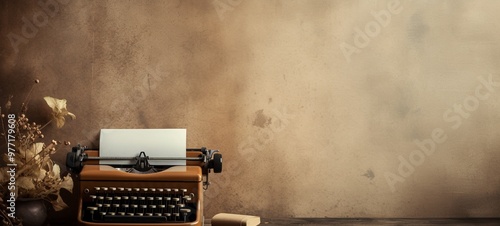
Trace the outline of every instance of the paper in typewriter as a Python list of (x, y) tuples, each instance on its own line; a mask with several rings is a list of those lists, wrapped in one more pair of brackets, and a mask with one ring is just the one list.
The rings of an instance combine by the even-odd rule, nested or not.
[[(101, 129), (100, 138), (99, 157), (135, 157), (139, 155), (142, 150), (148, 157), (186, 157), (186, 129)], [(157, 166), (164, 165), (186, 165), (186, 160), (149, 160), (149, 164)], [(135, 164), (136, 160), (100, 160), (100, 164), (115, 165), (130, 165)]]

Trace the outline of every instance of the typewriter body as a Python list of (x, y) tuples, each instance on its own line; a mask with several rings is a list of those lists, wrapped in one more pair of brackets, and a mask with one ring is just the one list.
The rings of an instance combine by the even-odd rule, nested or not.
[(99, 160), (122, 160), (128, 158), (116, 157), (99, 157), (99, 150), (87, 150), (84, 146), (73, 147), (71, 152), (67, 154), (66, 164), (69, 169), (77, 174), (79, 179), (78, 188), (79, 201), (78, 208), (78, 224), (92, 226), (105, 225), (119, 225), (134, 226), (155, 225), (186, 226), (203, 225), (203, 192), (209, 185), (208, 176), (210, 172), (220, 173), (222, 169), (222, 155), (216, 150), (209, 150), (205, 148), (186, 150), (186, 166), (157, 167), (150, 165), (148, 160), (161, 159), (148, 157), (146, 153), (142, 152), (134, 159), (135, 165), (105, 165), (99, 164)]

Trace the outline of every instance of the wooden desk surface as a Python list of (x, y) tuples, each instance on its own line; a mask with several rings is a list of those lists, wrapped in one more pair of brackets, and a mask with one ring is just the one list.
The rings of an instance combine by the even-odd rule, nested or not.
[[(454, 225), (458, 226), (487, 225), (496, 226), (500, 225), (500, 218), (451, 218), (417, 219), (386, 218), (350, 218), (346, 219), (332, 218), (270, 218), (272, 219), (265, 218), (261, 218), (261, 226), (288, 225), (296, 226), (301, 225), (309, 226), (342, 225), (368, 225), (366, 226), (374, 225), (423, 225), (427, 226), (434, 225)], [(210, 226), (210, 220), (207, 219), (206, 226)]]

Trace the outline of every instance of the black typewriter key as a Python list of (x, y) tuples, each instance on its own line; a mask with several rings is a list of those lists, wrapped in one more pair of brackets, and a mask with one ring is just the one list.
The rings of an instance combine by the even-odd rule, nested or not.
[(184, 221), (183, 219), (183, 221), (186, 222), (187, 222), (187, 217), (188, 215), (191, 211), (191, 209), (187, 209), (184, 208), (180, 209), (180, 213), (182, 213)]
[(121, 187), (120, 187), (116, 189), (120, 192), (124, 192), (125, 188)]
[(104, 196), (97, 196), (97, 203), (99, 204), (103, 204), (104, 202)]
[(121, 207), (120, 211), (123, 211), (125, 214), (128, 210), (129, 206), (129, 204), (122, 204)]
[(165, 188), (164, 191), (168, 197), (169, 196), (170, 196), (171, 189), (169, 188)]
[(126, 214), (126, 212), (118, 212), (117, 215), (121, 216), (125, 216)]
[(155, 191), (156, 193), (156, 188), (149, 188), (150, 191), (154, 193)]
[(117, 212), (119, 210), (120, 206), (120, 204), (113, 204), (112, 207), (113, 207), (112, 211), (115, 212)]
[(139, 205), (139, 213), (146, 213), (147, 209), (147, 205)]
[(153, 213), (146, 213), (145, 216), (153, 216)]
[(108, 190), (108, 188), (106, 187), (101, 187), (101, 189), (103, 192), (107, 192)]
[(87, 207), (88, 212), (89, 210), (91, 220), (94, 221), (94, 215), (97, 210), (98, 212), (98, 208), (96, 207)]
[(141, 205), (145, 205), (146, 203), (145, 199), (146, 201), (146, 197), (141, 196), (139, 197), (138, 198), (140, 206)]
[(176, 221), (180, 220), (180, 213), (176, 212), (177, 213), (173, 213), (174, 219)]
[(161, 193), (165, 190), (162, 188), (158, 188), (157, 191)]

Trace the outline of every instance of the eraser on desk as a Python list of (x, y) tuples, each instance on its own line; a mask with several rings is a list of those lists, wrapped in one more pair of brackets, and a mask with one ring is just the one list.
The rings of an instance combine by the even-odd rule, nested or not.
[(260, 224), (260, 217), (256, 216), (245, 215), (235, 214), (223, 213), (219, 213), (214, 216), (211, 220), (211, 225), (214, 226), (256, 226)]

